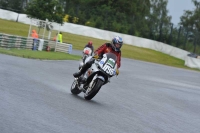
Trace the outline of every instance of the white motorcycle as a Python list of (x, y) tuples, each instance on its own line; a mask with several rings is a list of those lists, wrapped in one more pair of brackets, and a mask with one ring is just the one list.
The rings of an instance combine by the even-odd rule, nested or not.
[[(110, 78), (116, 75), (117, 66), (116, 61), (117, 63), (117, 57), (115, 54), (111, 53), (105, 53), (107, 54), (103, 54), (103, 58), (101, 59), (95, 59), (93, 64), (92, 65), (81, 77), (77, 78), (75, 78), (72, 84), (71, 89), (71, 93), (77, 95), (82, 92), (84, 93), (84, 98), (87, 100), (91, 100), (99, 91), (102, 86), (109, 82), (110, 82)], [(89, 61), (89, 60), (94, 57), (91, 56), (87, 58), (86, 57), (85, 63)], [(85, 79), (83, 83), (82, 79)]]
[(86, 47), (83, 49), (83, 53), (82, 58), (79, 64), (79, 71), (80, 69), (83, 65), (85, 61), (85, 59), (89, 57), (90, 56), (92, 56), (92, 49), (88, 47)]

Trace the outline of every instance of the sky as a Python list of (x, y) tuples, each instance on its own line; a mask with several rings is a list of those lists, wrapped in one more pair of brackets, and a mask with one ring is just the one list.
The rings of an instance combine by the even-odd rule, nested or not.
[(172, 18), (171, 22), (175, 24), (175, 25), (179, 25), (178, 24), (180, 21), (180, 17), (184, 14), (184, 10), (194, 10), (195, 8), (194, 3), (193, 5), (192, 0), (168, 0), (168, 3), (167, 8), (169, 12), (168, 15), (172, 16)]

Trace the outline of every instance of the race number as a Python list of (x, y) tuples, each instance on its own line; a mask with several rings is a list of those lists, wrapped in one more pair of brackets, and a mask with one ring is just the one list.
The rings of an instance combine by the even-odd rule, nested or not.
[(112, 67), (108, 64), (105, 64), (103, 68), (102, 68), (107, 74), (112, 75), (113, 75), (114, 71)]

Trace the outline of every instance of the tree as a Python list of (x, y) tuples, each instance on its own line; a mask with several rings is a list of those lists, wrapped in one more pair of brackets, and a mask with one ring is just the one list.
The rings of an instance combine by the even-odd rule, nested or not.
[(44, 20), (49, 19), (47, 20), (63, 24), (63, 19), (65, 15), (64, 12), (63, 8), (61, 4), (60, 5), (58, 0), (47, 0), (49, 1), (43, 0), (32, 0), (25, 9), (25, 13), (29, 16), (27, 17), (39, 19), (42, 20)]
[(20, 13), (24, 10), (23, 9), (24, 0), (16, 0), (18, 1), (14, 0), (0, 0), (0, 6), (1, 8), (9, 10)]
[(7, 9), (9, 5), (9, 1), (7, 0), (1, 0), (0, 3), (0, 7), (4, 9)]
[[(167, 16), (168, 12), (167, 8), (168, 0), (151, 0), (151, 6), (150, 13), (148, 17), (148, 22), (149, 24), (147, 25), (151, 26), (151, 34), (153, 34), (153, 36), (158, 35), (158, 36), (157, 40), (160, 41), (167, 41), (165, 40), (166, 38), (166, 33), (168, 33), (169, 33), (170, 27), (171, 16)], [(164, 34), (165, 32), (165, 35), (162, 34)]]
[(197, 0), (191, 0), (195, 6), (196, 8), (192, 11), (188, 10), (184, 11), (184, 13), (180, 18), (180, 23), (184, 28), (185, 30), (186, 28), (186, 34), (185, 32), (187, 39), (186, 41), (185, 39), (185, 44), (187, 40), (191, 42), (192, 40), (194, 47), (193, 53), (194, 52), (195, 54), (196, 50), (196, 47), (199, 43), (200, 45), (200, 38), (199, 40), (200, 30), (200, 2)]

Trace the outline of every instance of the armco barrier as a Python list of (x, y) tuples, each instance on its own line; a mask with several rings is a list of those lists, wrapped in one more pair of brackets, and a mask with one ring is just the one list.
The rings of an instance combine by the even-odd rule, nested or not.
[[(28, 49), (32, 49), (33, 47), (33, 38), (29, 37), (29, 38), (18, 36), (11, 35), (7, 34), (4, 34), (0, 33), (0, 47), (9, 48), (17, 48)], [(61, 43), (57, 42), (57, 43), (54, 41), (45, 40), (41, 39), (38, 39), (38, 41), (36, 41), (36, 46), (35, 50), (46, 50), (47, 46), (48, 46), (53, 50), (54, 50), (58, 52), (63, 52), (71, 54), (72, 50), (72, 44)]]
[(11, 48), (18, 48), (31, 49), (32, 47), (33, 39), (31, 38), (27, 38), (19, 36), (17, 36), (6, 34), (1, 34), (0, 32), (0, 47)]

